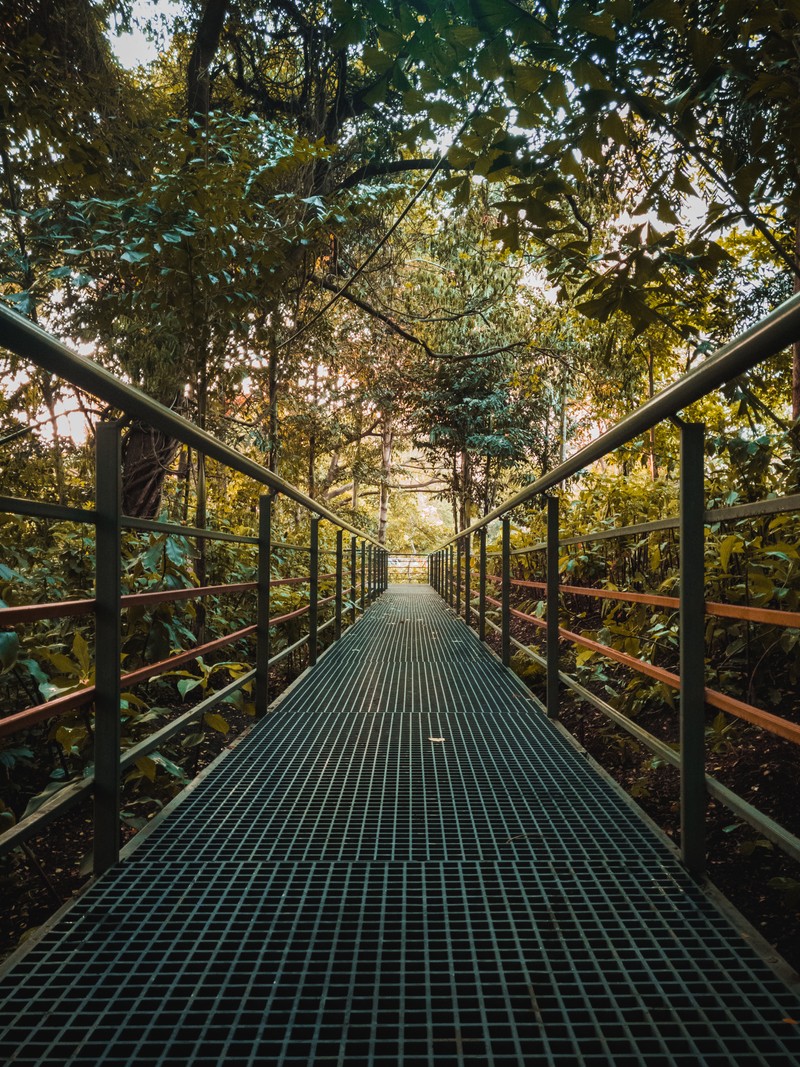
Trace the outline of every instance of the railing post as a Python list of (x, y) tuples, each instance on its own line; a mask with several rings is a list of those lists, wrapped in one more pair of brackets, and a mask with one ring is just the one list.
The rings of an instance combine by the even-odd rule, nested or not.
[(343, 569), (343, 530), (339, 527), (336, 534), (336, 570), (335, 593), (335, 621), (334, 625), (335, 635), (335, 640), (340, 639), (342, 632)]
[(119, 860), (121, 775), (120, 770), (120, 651), (121, 542), (120, 527), (121, 499), (121, 454), (119, 425), (115, 423), (99, 423), (96, 435), (96, 564), (95, 653), (94, 804), (93, 872), (99, 876)]
[(454, 546), (451, 544), (448, 549), (448, 602), (452, 607), (454, 603)]
[(367, 562), (367, 603), (371, 604), (374, 598), (374, 546), (369, 543), (367, 550), (368, 555)]
[(366, 605), (366, 591), (365, 587), (366, 577), (366, 543), (362, 540), (360, 553), (360, 568), (361, 572), (360, 589), (360, 604), (362, 613)]
[(548, 717), (559, 718), (559, 669), (560, 665), (559, 632), (559, 499), (555, 496), (547, 496), (546, 598), (547, 611), (546, 618), (546, 704)]
[(270, 700), (269, 677), (269, 662), (271, 649), (269, 620), (270, 616), (271, 548), (271, 523), (273, 494), (267, 493), (259, 496), (259, 513), (257, 591), (256, 679), (255, 708), (256, 719), (262, 719), (266, 714)]
[(704, 524), (705, 518), (704, 455), (704, 425), (683, 423), (681, 429), (680, 513), (680, 681), (681, 837), (682, 858), (687, 868), (696, 876), (705, 871), (705, 823), (707, 799), (705, 781), (705, 683)]
[(481, 641), (486, 641), (486, 597), (487, 567), (486, 544), (487, 534), (486, 527), (482, 526), (479, 532), (479, 597), (478, 620), (478, 636)]
[(468, 533), (464, 540), (464, 563), (465, 585), (465, 620), (468, 627), (471, 622), (471, 535)]
[(502, 544), (501, 621), (501, 654), (503, 665), (510, 666), (510, 595), (511, 583), (510, 564), (510, 519), (505, 516), (502, 520)]
[(319, 568), (319, 517), (313, 514), (311, 518), (310, 555), (309, 565), (310, 571), (309, 598), (309, 634), (308, 638), (309, 660), (309, 665), (313, 666), (317, 661), (318, 602)]
[(355, 623), (357, 615), (356, 600), (357, 564), (357, 539), (355, 535), (351, 535), (350, 556), (350, 576), (351, 624)]
[(461, 605), (461, 587), (462, 551), (462, 543), (460, 539), (456, 542), (456, 561), (455, 600), (455, 606), (456, 614), (460, 615)]

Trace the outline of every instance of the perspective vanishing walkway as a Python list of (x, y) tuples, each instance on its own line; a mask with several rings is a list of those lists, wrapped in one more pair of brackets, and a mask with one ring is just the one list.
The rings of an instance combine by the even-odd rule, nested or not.
[(800, 1006), (637, 815), (546, 719), (520, 682), (491, 655), (427, 585), (391, 587), (229, 756), (220, 762), (119, 866), (100, 879), (0, 982), (0, 1048), (12, 1064), (375, 1065), (490, 1065), (787, 1067), (800, 1059)]

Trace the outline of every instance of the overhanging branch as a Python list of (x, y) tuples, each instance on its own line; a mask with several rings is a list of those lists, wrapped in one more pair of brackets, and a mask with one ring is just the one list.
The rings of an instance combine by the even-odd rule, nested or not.
[(422, 348), (430, 358), (453, 362), (459, 362), (501, 354), (527, 345), (527, 341), (521, 340), (479, 352), (458, 354), (436, 352), (424, 340), (401, 327), (388, 316), (352, 293), (315, 274), (311, 274), (308, 279), (320, 287), (340, 295), (366, 313), (382, 322), (394, 333), (409, 342)]

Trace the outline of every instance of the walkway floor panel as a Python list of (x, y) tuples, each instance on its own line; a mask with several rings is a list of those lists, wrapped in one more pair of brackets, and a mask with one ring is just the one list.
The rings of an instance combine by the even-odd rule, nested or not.
[(385, 1067), (401, 1064), (618, 1067), (783, 1067), (800, 1062), (800, 1007), (625, 801), (567, 743), (512, 673), (503, 668), (427, 586), (398, 586), (388, 591), (275, 709), (119, 867), (104, 877), (0, 981), (0, 1047), (13, 1064), (320, 1064)]

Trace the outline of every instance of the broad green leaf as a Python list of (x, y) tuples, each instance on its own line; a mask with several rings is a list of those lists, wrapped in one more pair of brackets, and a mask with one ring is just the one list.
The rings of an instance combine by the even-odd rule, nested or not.
[(205, 678), (193, 678), (183, 679), (178, 682), (177, 685), (178, 690), (182, 697), (185, 698), (187, 694), (199, 686), (203, 685)]
[(20, 647), (18, 635), (14, 632), (0, 632), (0, 675), (12, 669), (17, 662)]
[(30, 799), (23, 813), (21, 821), (34, 813), (45, 804), (57, 793), (66, 787), (63, 782), (53, 782), (46, 787), (42, 792)]

